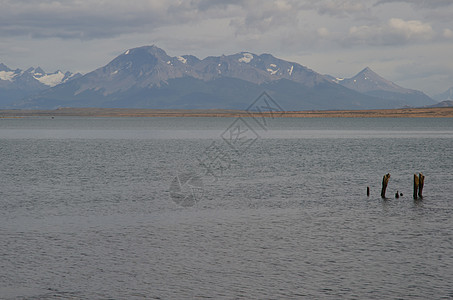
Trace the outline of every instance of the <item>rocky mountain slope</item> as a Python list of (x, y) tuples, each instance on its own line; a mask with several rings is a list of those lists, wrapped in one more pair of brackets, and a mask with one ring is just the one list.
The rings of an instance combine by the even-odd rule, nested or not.
[(356, 88), (352, 85), (338, 83), (300, 64), (279, 59), (269, 54), (257, 55), (253, 53), (243, 52), (231, 55), (213, 56), (202, 59), (189, 55), (171, 57), (163, 50), (155, 46), (146, 46), (127, 50), (106, 65), (78, 78), (65, 82), (15, 103), (14, 108), (32, 108), (49, 109), (61, 107), (116, 107), (173, 109), (180, 108), (193, 109), (197, 108), (244, 109), (264, 90), (286, 110), (341, 109), (397, 108), (406, 105), (415, 106), (424, 101), (423, 106), (434, 103), (429, 97), (412, 101), (403, 97), (393, 97), (395, 93), (404, 95), (405, 89), (394, 91), (383, 95), (369, 89)]
[(367, 67), (351, 78), (342, 79), (336, 78), (331, 80), (343, 86), (361, 93), (368, 95), (390, 100), (401, 107), (408, 106), (413, 107), (436, 103), (428, 96), (420, 91), (404, 88), (380, 76), (368, 67)]

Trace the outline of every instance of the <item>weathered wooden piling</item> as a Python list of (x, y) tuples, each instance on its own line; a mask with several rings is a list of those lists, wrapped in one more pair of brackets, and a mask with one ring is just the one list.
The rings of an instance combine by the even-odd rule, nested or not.
[(368, 185), (367, 188), (367, 196), (370, 196), (370, 189)]
[(390, 178), (390, 173), (387, 173), (387, 174), (383, 176), (382, 184), (381, 195), (382, 198), (385, 198), (386, 189)]
[(413, 198), (415, 199), (419, 198), (417, 196), (419, 185), (419, 178), (416, 173), (415, 175), (414, 173), (413, 188)]
[(421, 173), (419, 173), (419, 178), (418, 191), (418, 195), (422, 200), (423, 198), (422, 192), (423, 190), (424, 184), (424, 180), (425, 176)]

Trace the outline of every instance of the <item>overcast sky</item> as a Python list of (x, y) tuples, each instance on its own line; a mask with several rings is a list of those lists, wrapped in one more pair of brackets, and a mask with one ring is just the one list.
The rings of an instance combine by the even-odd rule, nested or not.
[(58, 70), (88, 72), (106, 64), (115, 57), (129, 48), (153, 44), (164, 49), (171, 56), (192, 54), (200, 58), (247, 51), (258, 54), (270, 53), (277, 57), (297, 62), (320, 73), (343, 77), (351, 77), (368, 65), (380, 75), (405, 87), (422, 90), (430, 95), (442, 92), (453, 85), (453, 0), (273, 0), (129, 0), (0, 0), (0, 62), (14, 69), (40, 66), (47, 72)]

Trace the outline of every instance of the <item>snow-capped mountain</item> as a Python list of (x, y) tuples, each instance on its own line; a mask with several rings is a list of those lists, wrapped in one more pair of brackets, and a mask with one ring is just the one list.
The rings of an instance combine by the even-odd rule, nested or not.
[(12, 103), (17, 100), (57, 85), (82, 76), (80, 73), (75, 73), (57, 71), (53, 73), (47, 73), (39, 67), (35, 68), (30, 68), (24, 71), (19, 69), (12, 70), (0, 62), (0, 107), (4, 107)]
[[(359, 92), (332, 81), (325, 76), (297, 63), (286, 61), (267, 54), (258, 55), (250, 52), (242, 52), (230, 55), (212, 56), (201, 59), (191, 55), (186, 55), (171, 57), (163, 50), (155, 46), (145, 46), (127, 50), (106, 65), (76, 79), (65, 82), (15, 103), (14, 108), (45, 108), (50, 109), (60, 107), (111, 107), (180, 109), (185, 108), (222, 108), (245, 109), (263, 91), (267, 91), (285, 110), (396, 108), (406, 102), (386, 99)], [(429, 101), (423, 105), (433, 103)]]
[(49, 87), (52, 87), (78, 77), (82, 75), (79, 73), (75, 73), (67, 72), (63, 73), (63, 72), (59, 70), (55, 72), (51, 73), (47, 73), (43, 71), (40, 67), (36, 68), (30, 68), (25, 71), (26, 72), (31, 73), (34, 78), (43, 84)]
[(16, 103), (15, 108), (95, 107), (165, 108), (169, 109), (180, 108), (224, 108), (245, 109), (264, 90), (276, 97), (284, 109), (290, 110), (365, 107), (375, 106), (379, 107), (387, 105), (378, 99), (360, 94), (329, 81), (322, 75), (299, 64), (278, 59), (269, 54), (258, 55), (247, 52), (199, 59), (191, 55), (171, 57), (163, 50), (155, 46), (145, 46), (127, 50), (105, 66), (97, 69), (79, 78), (59, 85)]
[(367, 67), (354, 76), (355, 77), (343, 79), (330, 77), (331, 80), (343, 86), (361, 93), (377, 97), (393, 101), (401, 107), (406, 106), (421, 106), (435, 103), (435, 101), (421, 91), (404, 88), (380, 76), (368, 67)]
[(118, 92), (134, 88), (155, 88), (168, 84), (168, 80), (189, 77), (207, 82), (221, 78), (234, 78), (257, 84), (272, 82), (284, 78), (310, 86), (326, 81), (321, 75), (298, 64), (278, 59), (268, 54), (257, 55), (244, 52), (232, 55), (216, 57), (211, 56), (201, 60), (193, 56), (187, 55), (175, 57), (168, 56), (165, 51), (155, 46), (128, 49), (104, 67), (98, 69), (88, 74), (78, 82), (82, 83), (76, 93), (93, 90), (102, 90), (102, 95), (106, 96)]

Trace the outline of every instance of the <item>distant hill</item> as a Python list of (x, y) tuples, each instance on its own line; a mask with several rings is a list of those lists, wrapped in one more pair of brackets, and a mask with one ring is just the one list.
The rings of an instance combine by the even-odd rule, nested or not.
[[(106, 65), (78, 78), (60, 84), (14, 103), (13, 108), (51, 109), (62, 107), (148, 108), (171, 109), (245, 109), (264, 89), (286, 110), (348, 109), (396, 108), (406, 105), (415, 106), (422, 102), (414, 92), (414, 101), (389, 98), (358, 90), (336, 82), (302, 65), (277, 58), (269, 54), (257, 55), (246, 51), (231, 55), (213, 56), (202, 59), (189, 55), (171, 57), (163, 50), (155, 46), (145, 46), (127, 50)], [(433, 104), (432, 100), (427, 96), (423, 105)]]
[(453, 101), (451, 100), (446, 100), (442, 101), (436, 104), (428, 106), (427, 107), (437, 108), (440, 107), (453, 107)]
[(6, 107), (12, 104), (16, 101), (30, 95), (35, 94), (40, 91), (42, 91), (59, 84), (81, 76), (80, 72), (75, 74), (69, 72), (64, 73), (59, 71), (51, 73), (47, 73), (39, 67), (35, 68), (30, 68), (24, 71), (19, 69), (13, 70), (0, 62), (0, 107)]
[(404, 88), (380, 76), (368, 67), (367, 67), (351, 78), (342, 79), (330, 77), (331, 80), (343, 86), (364, 94), (390, 100), (396, 107), (414, 107), (427, 105), (436, 103), (435, 101), (421, 91)]
[(433, 96), (433, 99), (438, 101), (453, 100), (453, 87), (451, 87), (444, 92), (440, 94)]

